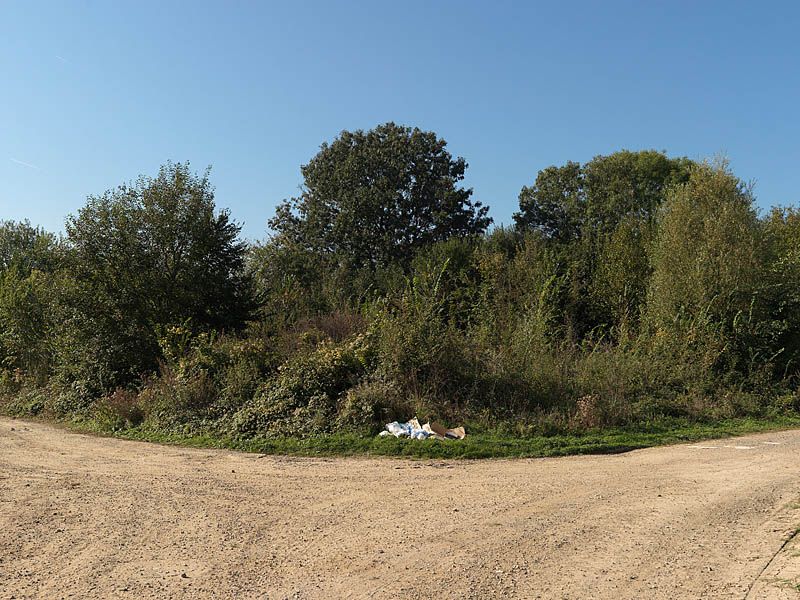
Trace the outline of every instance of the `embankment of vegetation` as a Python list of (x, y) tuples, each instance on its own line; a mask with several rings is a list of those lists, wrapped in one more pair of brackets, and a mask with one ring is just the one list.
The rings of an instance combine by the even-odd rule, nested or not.
[[(90, 198), (59, 237), (21, 222), (0, 224), (0, 413), (58, 420), (117, 435), (276, 452), (406, 454), (421, 456), (536, 456), (611, 450), (795, 425), (800, 405), (800, 213), (791, 208), (758, 214), (752, 189), (737, 178), (723, 161), (700, 163), (651, 151), (623, 152), (545, 169), (521, 191), (514, 226), (489, 229), (488, 210), (460, 185), (466, 167), (435, 134), (388, 123), (368, 132), (344, 132), (302, 167), (305, 185), (300, 195), (279, 205), (270, 223), (272, 234), (263, 243), (246, 245), (228, 211), (218, 211), (208, 173), (196, 175), (187, 164), (166, 164), (158, 174)], [(412, 442), (374, 439), (386, 422), (414, 417), (467, 426), (469, 436), (464, 443)]]

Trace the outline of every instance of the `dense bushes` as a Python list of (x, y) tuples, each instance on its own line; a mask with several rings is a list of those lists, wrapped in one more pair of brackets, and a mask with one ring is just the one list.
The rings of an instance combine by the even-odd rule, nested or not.
[[(303, 436), (344, 431), (374, 433), (386, 422), (415, 415), (527, 435), (651, 423), (674, 419), (706, 420), (797, 411), (800, 350), (800, 219), (795, 209), (777, 209), (762, 219), (756, 214), (752, 192), (721, 163), (696, 164), (657, 153), (624, 153), (542, 171), (535, 185), (523, 190), (517, 226), (482, 234), (471, 231), (436, 232), (437, 242), (404, 246), (397, 262), (388, 262), (390, 242), (379, 259), (342, 260), (347, 245), (329, 246), (283, 234), (246, 251), (227, 213), (215, 213), (208, 177), (193, 176), (186, 165), (168, 165), (155, 177), (93, 199), (68, 225), (64, 241), (24, 224), (0, 224), (0, 392), (5, 412), (92, 419), (107, 431), (134, 428), (241, 438)], [(460, 169), (437, 195), (452, 194)], [(359, 157), (359, 174), (370, 165), (367, 148)], [(477, 206), (463, 192), (458, 210)], [(360, 186), (357, 200), (367, 201), (370, 187)], [(398, 172), (398, 181), (424, 193)], [(385, 188), (380, 193), (395, 203), (399, 199)], [(384, 155), (379, 164), (395, 164)]]
[(263, 383), (256, 392), (254, 397), (232, 416), (232, 426), (236, 434), (259, 434), (298, 435), (328, 432), (336, 429), (340, 406), (347, 391), (356, 386), (366, 369), (369, 358), (367, 345), (362, 338), (358, 337), (344, 345), (323, 341), (312, 352), (300, 354), (280, 367), (276, 376)]

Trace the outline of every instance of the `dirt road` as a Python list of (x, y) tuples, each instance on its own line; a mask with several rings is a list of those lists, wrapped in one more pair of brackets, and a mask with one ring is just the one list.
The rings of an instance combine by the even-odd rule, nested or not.
[(800, 523), (800, 430), (646, 450), (617, 455), (555, 459), (442, 462), (383, 459), (304, 459), (185, 449), (79, 435), (40, 424), (0, 419), (0, 598), (451, 598), (795, 598), (800, 596), (800, 537), (789, 539)]

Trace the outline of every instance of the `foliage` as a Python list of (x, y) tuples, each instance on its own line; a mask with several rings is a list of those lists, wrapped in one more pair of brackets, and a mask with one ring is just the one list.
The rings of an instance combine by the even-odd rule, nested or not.
[(338, 409), (347, 390), (355, 386), (367, 368), (369, 357), (369, 349), (366, 338), (357, 337), (349, 343), (342, 345), (323, 343), (311, 353), (300, 355), (281, 367), (277, 377), (266, 382), (256, 393), (255, 398), (232, 417), (232, 429), (237, 434), (268, 433), (274, 435), (296, 435), (329, 432), (335, 428)]
[(100, 196), (90, 198), (78, 214), (67, 219), (67, 238), (74, 256), (72, 267), (78, 280), (89, 282), (125, 305), (126, 312), (140, 321), (161, 324), (182, 322), (190, 318), (197, 324), (217, 328), (238, 328), (247, 314), (247, 285), (242, 276), (245, 245), (237, 239), (241, 227), (232, 221), (227, 211), (215, 212), (214, 191), (206, 173), (201, 176), (193, 174), (188, 163), (166, 163), (155, 178), (141, 177), (132, 185), (123, 185)]
[(32, 225), (27, 221), (20, 222), (6, 221), (0, 221), (0, 273), (13, 268), (21, 275), (25, 276), (36, 270), (44, 272), (52, 272), (58, 267), (62, 258), (63, 248), (60, 241), (52, 234)]
[(693, 162), (685, 158), (670, 159), (663, 153), (651, 150), (636, 152), (624, 150), (607, 156), (598, 156), (584, 165), (571, 161), (560, 167), (552, 166), (540, 171), (533, 186), (524, 186), (519, 196), (520, 211), (513, 216), (518, 228), (539, 230), (548, 238), (563, 242), (569, 242), (591, 233), (598, 234), (612, 231), (621, 220), (627, 217), (649, 218), (654, 215), (663, 198), (664, 191), (673, 184), (687, 180)]
[(67, 240), (70, 251), (69, 271), (60, 279), (58, 290), (58, 317), (56, 359), (64, 379), (81, 382), (88, 394), (96, 394), (129, 384), (155, 368), (159, 355), (157, 336), (159, 329), (172, 324), (190, 322), (195, 328), (240, 328), (248, 310), (247, 283), (243, 275), (244, 246), (237, 238), (240, 229), (225, 211), (215, 213), (213, 191), (206, 175), (193, 175), (188, 164), (165, 164), (155, 178), (141, 177), (134, 185), (123, 185), (98, 197), (90, 197), (85, 207), (67, 220)]
[(770, 313), (773, 319), (770, 344), (771, 350), (776, 353), (776, 376), (782, 378), (800, 376), (800, 213), (797, 208), (775, 208), (764, 222), (764, 236), (769, 248), (763, 295), (765, 304), (770, 307)]
[(639, 152), (623, 151), (596, 157), (584, 165), (572, 161), (561, 167), (552, 166), (539, 173), (533, 186), (523, 187), (519, 197), (520, 211), (513, 216), (518, 229), (537, 232), (559, 250), (564, 267), (563, 272), (569, 280), (562, 310), (567, 314), (573, 334), (581, 338), (597, 328), (625, 330), (636, 326), (649, 275), (647, 245), (653, 220), (669, 188), (687, 180), (694, 163), (684, 158), (670, 158), (660, 152), (649, 150)]
[(763, 257), (757, 216), (753, 208), (753, 198), (749, 190), (722, 165), (703, 164), (694, 169), (687, 183), (671, 189), (661, 212), (657, 236), (652, 254), (653, 272), (648, 308), (651, 316), (658, 324), (665, 325), (673, 321), (677, 315), (695, 318), (706, 310), (715, 320), (731, 323), (736, 314), (747, 310), (760, 281)]
[[(675, 437), (667, 429), (678, 427), (684, 436), (723, 432), (705, 424), (742, 418), (774, 420), (800, 408), (800, 215), (791, 207), (758, 217), (752, 192), (723, 162), (697, 163), (651, 151), (616, 153), (541, 171), (533, 186), (523, 188), (515, 227), (499, 227), (488, 233), (486, 210), (460, 185), (467, 163), (451, 156), (437, 135), (388, 123), (367, 132), (344, 132), (302, 169), (306, 184), (301, 196), (278, 207), (270, 239), (246, 248), (226, 210), (217, 213), (208, 174), (194, 175), (185, 164), (166, 164), (157, 175), (94, 197), (68, 223), (65, 241), (25, 224), (0, 223), (0, 410), (7, 413), (72, 419), (104, 431), (150, 439), (191, 440), (272, 451), (404, 453), (439, 456), (536, 455), (636, 447)], [(469, 442), (447, 445), (373, 439), (386, 422), (414, 417), (468, 425)]]
[(382, 267), (395, 263), (408, 264), (419, 249), (431, 243), (449, 238), (483, 233), (490, 222), (486, 208), (471, 200), (472, 191), (458, 187), (468, 166), (463, 158), (454, 159), (446, 149), (446, 142), (434, 133), (400, 126), (390, 122), (368, 131), (343, 132), (330, 144), (323, 144), (318, 154), (302, 168), (304, 187), (302, 195), (280, 204), (269, 225), (277, 232), (277, 242), (289, 252), (314, 254), (334, 265), (344, 264), (349, 268)]
[(644, 307), (647, 289), (651, 275), (651, 266), (648, 255), (654, 228), (639, 217), (629, 216), (622, 219), (611, 233), (606, 234), (598, 241), (597, 258), (597, 265), (589, 290), (592, 300), (596, 305), (596, 313), (601, 315), (600, 320), (613, 328), (623, 337), (629, 333), (638, 329), (640, 314)]
[(148, 381), (139, 395), (138, 405), (148, 425), (156, 429), (173, 430), (189, 432), (199, 429), (215, 415), (213, 409), (218, 397), (218, 392), (211, 377), (202, 371), (192, 375), (181, 377), (167, 370), (158, 377)]
[(136, 393), (128, 390), (119, 389), (97, 402), (94, 413), (96, 423), (105, 431), (116, 432), (140, 425), (144, 419), (144, 414), (139, 404), (139, 399)]
[(158, 349), (154, 328), (144, 318), (137, 318), (133, 299), (94, 281), (76, 278), (69, 271), (58, 274), (53, 283), (53, 316), (50, 340), (53, 356), (54, 374), (63, 386), (77, 392), (87, 403), (115, 389), (136, 382), (142, 375), (154, 371), (157, 365)]
[(26, 277), (21, 275), (17, 269), (12, 268), (0, 273), (0, 347), (3, 351), (1, 368), (23, 371), (40, 383), (45, 383), (50, 372), (50, 352), (49, 341), (45, 333), (50, 329), (49, 298), (51, 281), (48, 275), (38, 270), (34, 270)]

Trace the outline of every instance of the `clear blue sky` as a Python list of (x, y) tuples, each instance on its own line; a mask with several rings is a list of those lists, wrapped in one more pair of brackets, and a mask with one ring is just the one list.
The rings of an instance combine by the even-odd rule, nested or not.
[(164, 160), (189, 161), (199, 170), (210, 164), (219, 206), (230, 208), (249, 239), (262, 238), (276, 202), (296, 194), (301, 181), (299, 168), (342, 129), (368, 128), (389, 120), (436, 131), (470, 164), (467, 181), (498, 222), (510, 223), (520, 187), (533, 181), (539, 168), (622, 149), (654, 148), (699, 159), (724, 152), (740, 178), (755, 181), (759, 205), (796, 204), (800, 145), (800, 4), (793, 2), (522, 2), (411, 1), (395, 2), (42, 2), (1, 0), (0, 17), (0, 219), (28, 219), (51, 230), (62, 230), (65, 215), (79, 209), (87, 196), (155, 171)]

